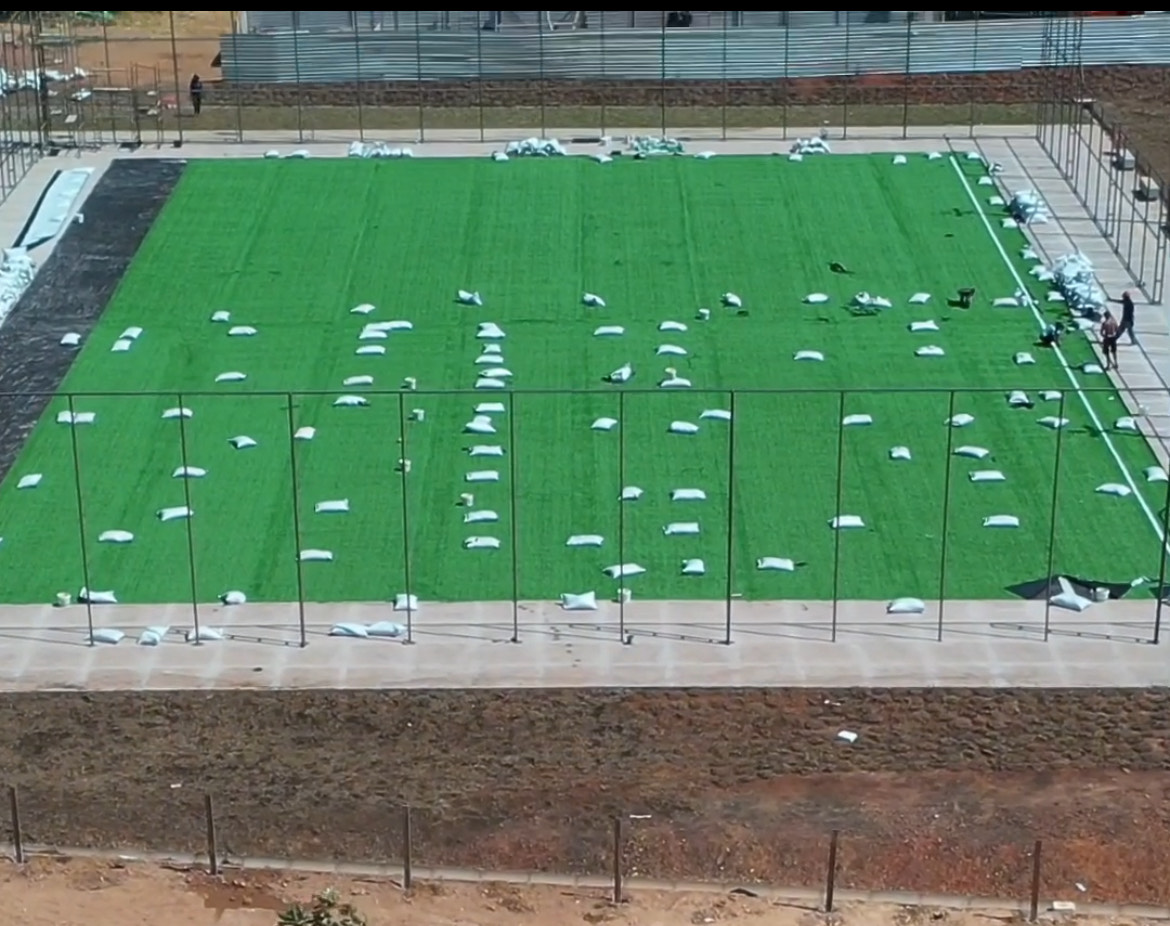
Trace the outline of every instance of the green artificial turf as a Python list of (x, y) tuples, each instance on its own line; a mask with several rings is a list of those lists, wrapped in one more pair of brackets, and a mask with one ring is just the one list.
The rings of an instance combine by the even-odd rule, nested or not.
[[(253, 600), (380, 600), (409, 588), (426, 601), (554, 597), (565, 591), (614, 590), (600, 569), (625, 560), (648, 569), (629, 583), (639, 598), (770, 598), (1005, 597), (1007, 585), (1057, 571), (1113, 581), (1158, 574), (1158, 538), (1138, 498), (1096, 495), (1096, 485), (1126, 479), (1052, 353), (1032, 347), (1037, 325), (1028, 309), (991, 309), (989, 300), (1016, 287), (949, 159), (831, 156), (791, 163), (781, 158), (664, 159), (603, 165), (587, 160), (193, 161), (61, 389), (98, 421), (72, 429), (53, 420), (68, 400), (55, 399), (0, 490), (1, 601), (35, 603), (80, 586), (115, 590), (122, 602), (185, 601), (240, 588)], [(515, 393), (427, 394), (472, 387), (478, 321), (498, 322)], [(1036, 423), (1061, 403), (1009, 410), (1006, 390), (1062, 389), (1069, 427), (1058, 434)], [(1108, 436), (1156, 513), (1162, 495), (1140, 473), (1155, 460), (1141, 436)], [(407, 318), (415, 330), (390, 334), (386, 356), (354, 356), (363, 322)], [(510, 403), (495, 438), (461, 434), (478, 400)], [(1081, 377), (1106, 425), (1124, 412), (1104, 377)], [(892, 298), (895, 308), (863, 318), (845, 308), (858, 289)], [(459, 492), (501, 515), (496, 525), (464, 525)], [(260, 334), (234, 339), (208, 317), (219, 308)], [(945, 302), (960, 284), (979, 287), (978, 308), (954, 311)], [(756, 571), (758, 556), (790, 557), (804, 564), (793, 574)], [(1024, 244), (1022, 233), (999, 229), (1000, 209), (986, 208), (1013, 261)], [(146, 330), (129, 353), (110, 353), (110, 344), (130, 324)], [(694, 381), (690, 391), (655, 388), (666, 365)], [(826, 522), (838, 512), (863, 516), (865, 530), (833, 532)], [(606, 386), (601, 377), (629, 360), (637, 372), (628, 387)], [(469, 459), (463, 449), (477, 443), (504, 445), (504, 459)], [(296, 565), (296, 548), (331, 549), (335, 562)], [(566, 549), (565, 539), (580, 532), (604, 535), (604, 548)], [(154, 511), (188, 502), (195, 517), (161, 524)], [(699, 521), (699, 537), (663, 537), (669, 521)], [(501, 538), (498, 551), (460, 549), (472, 533)], [(348, 497), (350, 514), (314, 514), (314, 502)], [(332, 408), (336, 395), (366, 391), (369, 408)], [(704, 488), (706, 502), (671, 503), (671, 488)], [(991, 449), (983, 463), (947, 454), (962, 443)], [(983, 529), (991, 514), (1019, 515), (1019, 530)], [(466, 486), (466, 471), (495, 468), (500, 483)], [(745, 298), (746, 318), (717, 305), (727, 289)], [(482, 291), (484, 308), (455, 305), (458, 287)], [(847, 413), (870, 413), (874, 425), (840, 430), (838, 421)], [(1002, 469), (1005, 483), (971, 484), (974, 469)], [(98, 544), (100, 532), (132, 530), (131, 545)], [(700, 423), (698, 436), (667, 435), (673, 419)], [(1072, 364), (1092, 356), (1079, 335), (1065, 345)], [(973, 413), (976, 423), (959, 431), (943, 426), (950, 413)], [(182, 462), (208, 470), (203, 480), (172, 479)], [(734, 423), (698, 419), (705, 408), (734, 409)], [(680, 576), (683, 558), (703, 558), (706, 576)], [(191, 420), (160, 420), (164, 409), (181, 404), (195, 410)], [(908, 322), (933, 317), (939, 334), (909, 334)], [(374, 389), (341, 388), (345, 376), (372, 374)], [(623, 338), (592, 337), (597, 324), (625, 325)], [(688, 357), (655, 357), (659, 343), (684, 345)], [(640, 501), (618, 505), (622, 484), (644, 488)], [(823, 350), (825, 363), (792, 361), (797, 349)], [(290, 442), (290, 428), (317, 427), (313, 442)], [(589, 430), (605, 414), (623, 421), (612, 433)], [(43, 472), (38, 489), (16, 491), (18, 477)], [(600, 311), (580, 305), (586, 289), (609, 301)], [(938, 343), (946, 357), (916, 358), (915, 347)], [(215, 385), (216, 374), (246, 371), (247, 382)], [(227, 439), (249, 434), (260, 446), (237, 452)], [(892, 446), (910, 446), (912, 462), (890, 462)], [(406, 376), (417, 377), (420, 394), (395, 393)], [(411, 459), (404, 506), (398, 458)], [(688, 324), (686, 333), (659, 333), (668, 318)], [(926, 307), (906, 304), (918, 289), (935, 295)], [(360, 301), (378, 305), (367, 319), (348, 312)], [(814, 290), (832, 296), (826, 306), (801, 303)], [(1032, 350), (1036, 365), (1015, 366), (1018, 350)], [(72, 437), (80, 467), (81, 531)], [(694, 319), (700, 305), (713, 309), (709, 323)], [(974, 181), (979, 165), (956, 162)], [(400, 423), (419, 407), (426, 421)], [(995, 190), (972, 185), (981, 203)], [(832, 259), (855, 272), (831, 274)]]

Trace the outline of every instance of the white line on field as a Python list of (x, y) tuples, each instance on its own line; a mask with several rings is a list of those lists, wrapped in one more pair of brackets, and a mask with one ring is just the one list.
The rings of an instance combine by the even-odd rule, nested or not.
[[(1136, 498), (1159, 539), (1166, 545), (1166, 539), (1161, 524), (1141, 492), (1107, 432), (1060, 348), (1054, 345), (1053, 351), (1104, 443), (1120, 469), (1123, 477)], [(1028, 289), (986, 215), (983, 208), (955, 157), (951, 155), (949, 159), (953, 168), (1005, 265), (1023, 294), (1023, 299), (1040, 328), (1044, 328), (1045, 324)], [(1165, 547), (1170, 553), (1170, 546)]]

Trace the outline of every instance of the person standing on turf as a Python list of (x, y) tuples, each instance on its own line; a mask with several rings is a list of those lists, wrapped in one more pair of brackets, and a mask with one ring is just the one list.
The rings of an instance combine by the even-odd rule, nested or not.
[(1118, 369), (1117, 358), (1117, 345), (1120, 335), (1120, 329), (1116, 319), (1107, 310), (1104, 315), (1100, 330), (1101, 347), (1105, 362), (1104, 370), (1108, 371), (1112, 366), (1114, 370)]
[(204, 88), (199, 74), (194, 74), (189, 83), (189, 96), (193, 109), (194, 115), (198, 116), (201, 111)]
[(1128, 333), (1131, 344), (1136, 344), (1136, 338), (1134, 330), (1135, 308), (1130, 291), (1124, 291), (1120, 299), (1108, 301), (1122, 305), (1122, 313), (1118, 336), (1124, 333)]

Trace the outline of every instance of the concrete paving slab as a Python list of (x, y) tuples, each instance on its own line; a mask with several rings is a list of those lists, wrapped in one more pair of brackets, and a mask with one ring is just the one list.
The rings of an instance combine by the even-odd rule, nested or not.
[[(553, 602), (423, 605), (410, 621), (409, 639), (354, 639), (329, 636), (329, 623), (305, 626), (305, 646), (299, 645), (300, 626), (279, 623), (294, 609), (286, 604), (250, 604), (221, 611), (215, 624), (225, 639), (197, 644), (185, 642), (191, 621), (176, 623), (159, 647), (138, 646), (137, 634), (175, 606), (125, 605), (94, 607), (95, 623), (127, 632), (122, 643), (88, 645), (85, 607), (16, 606), (0, 607), (0, 687), (7, 690), (169, 688), (487, 687), (805, 685), (810, 686), (901, 685), (1087, 686), (1164, 684), (1170, 676), (1157, 646), (1149, 645), (1161, 616), (1155, 602), (1106, 601), (1082, 613), (1061, 611), (1036, 601), (946, 601), (919, 615), (886, 615), (886, 602), (732, 602), (730, 621), (713, 618), (711, 601), (605, 603), (597, 612), (565, 612)], [(402, 618), (383, 602), (341, 605), (336, 612), (355, 624)]]

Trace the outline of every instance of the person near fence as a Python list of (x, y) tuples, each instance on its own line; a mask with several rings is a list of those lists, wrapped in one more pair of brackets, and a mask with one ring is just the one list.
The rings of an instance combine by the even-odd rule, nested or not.
[(1104, 314), (1100, 329), (1100, 338), (1102, 351), (1105, 361), (1104, 370), (1117, 369), (1117, 345), (1120, 335), (1120, 330), (1117, 321), (1111, 313), (1107, 311)]
[(197, 117), (201, 112), (204, 89), (202, 81), (198, 74), (194, 74), (191, 79), (189, 85), (189, 95), (194, 113)]
[(1124, 333), (1128, 333), (1131, 344), (1137, 344), (1134, 330), (1135, 312), (1134, 302), (1130, 291), (1124, 291), (1120, 299), (1109, 300), (1110, 302), (1121, 305), (1122, 309), (1121, 321), (1118, 331), (1118, 337)]

